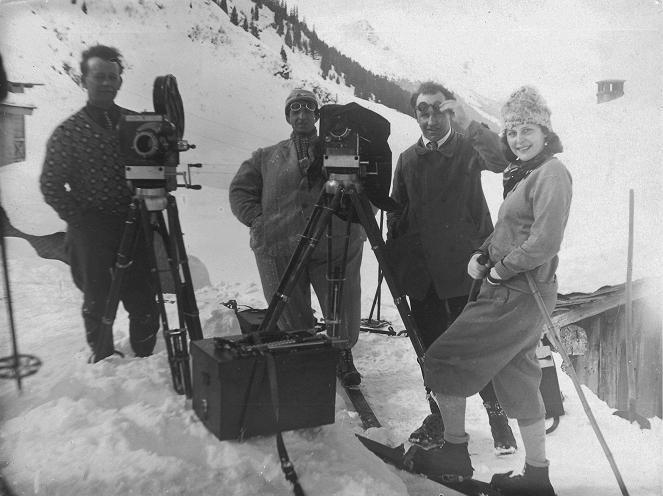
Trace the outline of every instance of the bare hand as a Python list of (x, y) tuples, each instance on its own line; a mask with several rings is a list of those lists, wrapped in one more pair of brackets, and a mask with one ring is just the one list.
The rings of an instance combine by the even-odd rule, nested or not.
[(451, 112), (453, 122), (454, 121), (463, 129), (467, 129), (471, 121), (466, 112), (463, 105), (456, 101), (450, 100), (448, 108)]

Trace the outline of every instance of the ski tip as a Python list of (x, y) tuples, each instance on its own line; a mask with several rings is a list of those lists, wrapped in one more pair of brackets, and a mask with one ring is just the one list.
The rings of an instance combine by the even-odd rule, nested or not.
[(495, 448), (494, 451), (497, 456), (502, 456), (514, 454), (517, 450), (517, 448), (515, 447), (501, 447), (499, 448)]

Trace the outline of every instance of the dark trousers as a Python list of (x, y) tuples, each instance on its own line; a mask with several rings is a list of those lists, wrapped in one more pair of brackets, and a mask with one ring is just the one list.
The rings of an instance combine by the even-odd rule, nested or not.
[[(444, 299), (439, 298), (435, 287), (432, 283), (423, 301), (410, 298), (412, 316), (418, 329), (425, 349), (427, 350), (439, 336), (443, 334), (462, 312), (468, 301), (468, 295), (461, 296)], [(479, 393), (484, 403), (497, 403), (497, 397), (491, 380)], [(432, 412), (438, 414), (439, 410), (434, 400), (429, 399)], [(427, 387), (427, 393), (431, 393)]]
[[(75, 226), (68, 225), (65, 241), (65, 249), (69, 258), (72, 276), (75, 284), (83, 293), (83, 300), (82, 312), (85, 325), (87, 342), (93, 350), (98, 338), (112, 280), (112, 272), (117, 256), (127, 217), (88, 212)], [(151, 273), (145, 238), (142, 231), (138, 237), (131, 259), (131, 264), (126, 270), (120, 292), (120, 300), (129, 315), (129, 331), (131, 347), (137, 356), (150, 356), (156, 343), (156, 334), (159, 328), (159, 314), (156, 299), (156, 284)]]
[[(311, 329), (315, 326), (316, 320), (311, 305), (311, 286), (313, 288), (326, 321), (329, 302), (332, 297), (329, 292), (327, 252), (318, 245), (301, 276), (294, 286), (279, 321), (280, 328), (290, 330)], [(340, 339), (349, 341), (342, 348), (351, 348), (358, 342), (361, 320), (361, 276), (360, 271), (363, 252), (363, 241), (360, 233), (356, 232), (351, 237), (347, 255), (340, 313)], [(267, 255), (255, 254), (256, 260), (265, 298), (269, 303), (277, 290), (289, 264), (291, 256), (272, 257)], [(340, 265), (344, 247), (342, 243), (337, 243), (332, 250), (332, 266)]]

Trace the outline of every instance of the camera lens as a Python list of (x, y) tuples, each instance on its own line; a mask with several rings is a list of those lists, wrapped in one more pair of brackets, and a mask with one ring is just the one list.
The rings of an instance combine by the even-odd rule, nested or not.
[(134, 138), (134, 148), (136, 152), (143, 157), (150, 157), (156, 154), (158, 150), (158, 139), (153, 132), (149, 131), (143, 131), (137, 133)]

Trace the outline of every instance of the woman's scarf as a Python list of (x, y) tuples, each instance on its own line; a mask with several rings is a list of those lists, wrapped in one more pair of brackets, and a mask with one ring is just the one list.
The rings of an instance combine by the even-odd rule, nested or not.
[(291, 135), (291, 139), (295, 145), (302, 174), (307, 176), (309, 180), (309, 187), (311, 187), (320, 180), (322, 173), (322, 149), (315, 129), (308, 135), (303, 135), (293, 132)]
[(518, 159), (516, 161), (509, 164), (503, 173), (503, 184), (504, 188), (503, 197), (504, 199), (512, 189), (522, 180), (527, 177), (530, 173), (541, 165), (555, 154), (544, 148), (538, 155), (528, 161), (522, 162)]

